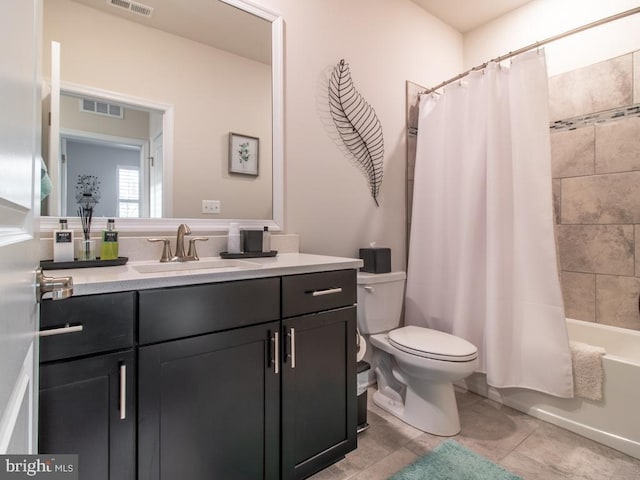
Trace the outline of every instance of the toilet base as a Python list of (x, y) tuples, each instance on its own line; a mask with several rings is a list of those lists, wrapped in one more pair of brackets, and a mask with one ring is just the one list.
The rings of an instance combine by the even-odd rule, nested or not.
[(453, 385), (452, 383), (431, 383), (417, 382), (417, 385), (407, 385), (404, 397), (404, 403), (396, 394), (386, 395), (384, 390), (374, 391), (373, 400), (376, 405), (408, 424), (425, 432), (440, 436), (453, 436), (459, 433), (461, 429)]

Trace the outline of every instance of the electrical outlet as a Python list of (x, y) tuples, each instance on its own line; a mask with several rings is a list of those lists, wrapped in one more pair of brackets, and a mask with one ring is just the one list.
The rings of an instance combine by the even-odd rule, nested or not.
[(220, 214), (221, 208), (221, 206), (220, 201), (216, 200), (203, 200), (202, 203), (202, 213), (205, 214)]

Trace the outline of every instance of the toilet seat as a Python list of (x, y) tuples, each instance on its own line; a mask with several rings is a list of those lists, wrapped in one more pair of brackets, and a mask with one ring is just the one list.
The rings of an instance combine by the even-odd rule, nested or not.
[(477, 359), (477, 348), (469, 342), (459, 337), (443, 332), (422, 327), (414, 326), (406, 326), (390, 331), (388, 334), (389, 343), (395, 347), (407, 353), (436, 360), (456, 362), (468, 362)]

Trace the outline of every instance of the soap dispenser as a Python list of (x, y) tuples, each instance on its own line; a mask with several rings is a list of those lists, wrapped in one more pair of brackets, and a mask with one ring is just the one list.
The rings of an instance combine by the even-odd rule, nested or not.
[(53, 258), (54, 262), (74, 262), (74, 238), (73, 231), (68, 228), (67, 218), (61, 218), (59, 221), (59, 229), (53, 232), (54, 237), (53, 238), (54, 243), (53, 246)]
[(263, 230), (262, 241), (262, 251), (263, 253), (267, 253), (271, 252), (271, 237), (268, 226), (264, 226)]
[(117, 260), (119, 252), (118, 233), (115, 229), (115, 224), (114, 219), (108, 219), (107, 224), (107, 229), (102, 231), (101, 246), (101, 251), (100, 260)]

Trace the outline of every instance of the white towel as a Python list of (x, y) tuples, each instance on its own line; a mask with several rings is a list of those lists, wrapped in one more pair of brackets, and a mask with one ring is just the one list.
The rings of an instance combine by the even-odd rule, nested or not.
[(604, 372), (602, 364), (602, 357), (606, 352), (604, 348), (570, 340), (570, 346), (572, 357), (572, 361), (574, 380), (574, 391), (575, 395), (592, 400), (602, 400), (603, 395), (602, 391)]
[(46, 165), (42, 157), (41, 158), (41, 200), (43, 200), (51, 193), (52, 189), (52, 183), (48, 173)]

